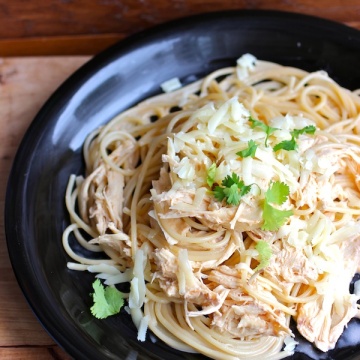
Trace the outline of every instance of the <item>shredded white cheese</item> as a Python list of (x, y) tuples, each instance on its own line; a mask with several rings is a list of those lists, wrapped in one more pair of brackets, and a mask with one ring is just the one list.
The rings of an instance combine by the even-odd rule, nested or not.
[(293, 337), (289, 336), (286, 336), (284, 340), (284, 342), (285, 346), (284, 351), (291, 353), (294, 353), (295, 348), (298, 343), (298, 342), (295, 341)]
[(180, 81), (177, 77), (173, 78), (172, 78), (164, 82), (160, 85), (162, 90), (166, 93), (168, 93), (176, 90), (181, 88), (182, 86), (181, 82)]
[(114, 266), (113, 266), (106, 264), (95, 264), (97, 265), (92, 265), (88, 266), (87, 270), (92, 273), (105, 273), (111, 275), (115, 275), (120, 274), (120, 271)]
[(138, 329), (137, 340), (141, 341), (145, 341), (146, 337), (147, 330), (148, 328), (149, 318), (148, 314), (141, 319), (140, 324)]
[(249, 74), (249, 72), (253, 71), (255, 67), (257, 61), (256, 57), (250, 54), (243, 54), (237, 61), (237, 74), (240, 80), (242, 80), (246, 78)]
[(247, 68), (248, 69), (253, 70), (255, 66), (257, 60), (255, 56), (251, 54), (248, 53), (243, 55), (238, 59), (237, 60), (237, 65), (243, 68)]

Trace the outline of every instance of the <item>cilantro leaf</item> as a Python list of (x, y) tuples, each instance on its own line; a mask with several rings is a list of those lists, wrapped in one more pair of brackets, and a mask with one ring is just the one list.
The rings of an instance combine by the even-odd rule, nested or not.
[(218, 186), (216, 186), (213, 192), (216, 199), (220, 201), (222, 201), (226, 196), (224, 192), (224, 190), (225, 188)]
[(213, 193), (216, 199), (220, 201), (226, 199), (227, 204), (232, 205), (237, 205), (240, 203), (240, 199), (250, 191), (252, 185), (245, 185), (244, 181), (240, 179), (236, 173), (232, 173), (232, 175), (227, 175), (223, 180), (221, 184), (223, 186), (216, 186)]
[(214, 163), (208, 168), (207, 173), (207, 183), (210, 188), (213, 186), (215, 179), (217, 167), (216, 168), (216, 163)]
[(286, 140), (279, 143), (272, 148), (275, 152), (281, 149), (289, 151), (294, 150), (297, 148), (297, 144), (295, 140), (296, 139), (298, 139), (299, 135), (306, 133), (307, 134), (314, 134), (316, 130), (316, 126), (310, 125), (300, 129), (294, 129), (294, 130), (290, 132), (292, 137), (291, 140)]
[(253, 271), (257, 271), (261, 270), (269, 265), (270, 259), (272, 255), (272, 251), (270, 245), (265, 241), (262, 240), (258, 241), (255, 247), (259, 254), (259, 262), (258, 266)]
[(261, 121), (255, 119), (250, 116), (249, 121), (251, 124), (251, 128), (260, 127), (264, 132), (268, 132), (267, 131), (268, 126), (264, 123)]
[(275, 152), (281, 149), (289, 151), (294, 150), (297, 148), (297, 145), (295, 140), (293, 136), (291, 139), (292, 140), (285, 140), (279, 143), (273, 147), (274, 152)]
[(293, 214), (292, 210), (280, 210), (274, 207), (270, 203), (279, 205), (283, 204), (286, 200), (289, 194), (289, 186), (286, 184), (278, 181), (273, 183), (266, 192), (262, 217), (264, 222), (261, 228), (263, 230), (276, 231), (286, 222), (287, 218)]
[(265, 201), (263, 210), (263, 214), (262, 216), (264, 221), (262, 226), (261, 229), (264, 230), (273, 231), (277, 231), (286, 221), (289, 216), (293, 215), (293, 212), (290, 210), (280, 210), (275, 208)]
[(288, 185), (282, 182), (276, 181), (278, 182), (273, 182), (265, 194), (265, 198), (267, 202), (276, 204), (280, 205), (284, 203), (286, 200), (290, 192), (289, 187)]
[(245, 196), (251, 189), (251, 185), (253, 184), (247, 185), (246, 186), (242, 180), (242, 184), (243, 184), (240, 188), (239, 186), (240, 191), (239, 193), (241, 197)]
[(240, 197), (238, 185), (234, 183), (234, 184), (229, 187), (223, 189), (223, 192), (226, 198), (226, 202), (231, 205), (238, 205), (240, 201)]
[(269, 126), (259, 120), (253, 119), (250, 115), (249, 122), (251, 122), (251, 126), (252, 128), (259, 127), (266, 133), (265, 146), (268, 146), (267, 143), (269, 136), (277, 130), (279, 129)]
[(94, 303), (90, 310), (93, 315), (94, 316), (99, 319), (103, 319), (120, 312), (120, 310), (124, 303), (123, 294), (114, 287), (104, 287), (99, 279), (96, 279), (93, 284), (94, 293), (92, 294)]
[(229, 175), (228, 175), (223, 179), (222, 184), (222, 185), (226, 187), (230, 187), (234, 184), (239, 184), (240, 180), (239, 176), (235, 173), (233, 172), (231, 176)]
[(250, 157), (254, 158), (256, 151), (258, 145), (253, 140), (249, 140), (251, 141), (248, 141), (248, 146), (247, 148), (236, 153), (239, 156), (243, 158), (252, 156)]
[(294, 129), (291, 133), (292, 136), (297, 139), (299, 136), (300, 135), (305, 133), (308, 134), (314, 134), (316, 130), (316, 127), (313, 125), (309, 125), (301, 129)]

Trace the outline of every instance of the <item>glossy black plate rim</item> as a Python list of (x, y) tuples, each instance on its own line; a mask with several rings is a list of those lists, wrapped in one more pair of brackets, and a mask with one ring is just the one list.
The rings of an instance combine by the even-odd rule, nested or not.
[[(145, 44), (149, 41), (160, 40), (166, 32), (182, 31), (195, 22), (202, 24), (208, 24), (221, 18), (235, 18), (239, 21), (252, 19), (253, 23), (268, 21), (270, 31), (274, 20), (296, 25), (305, 24), (311, 28), (336, 36), (340, 34), (344, 37), (344, 41), (360, 49), (360, 33), (356, 30), (339, 23), (306, 15), (275, 11), (245, 10), (237, 10), (203, 14), (173, 21), (142, 32), (123, 40), (96, 56), (74, 73), (49, 99), (40, 111), (30, 126), (23, 139), (15, 158), (8, 182), (5, 207), (5, 226), (8, 251), (16, 278), (30, 306), (43, 326), (58, 344), (76, 359), (97, 359), (100, 355), (90, 338), (86, 338), (73, 323), (65, 323), (61, 313), (51, 298), (47, 298), (46, 287), (42, 290), (35, 286), (33, 291), (29, 291), (29, 284), (34, 284), (39, 280), (36, 266), (25, 252), (24, 245), (27, 240), (26, 234), (22, 232), (23, 222), (26, 217), (26, 209), (24, 201), (28, 178), (26, 177), (27, 169), (31, 167), (34, 154), (28, 152), (28, 150), (36, 147), (46, 134), (47, 125), (51, 122), (51, 114), (68, 102), (80, 86), (102, 67), (106, 66), (119, 57), (124, 55)], [(19, 173), (26, 174), (19, 178)]]

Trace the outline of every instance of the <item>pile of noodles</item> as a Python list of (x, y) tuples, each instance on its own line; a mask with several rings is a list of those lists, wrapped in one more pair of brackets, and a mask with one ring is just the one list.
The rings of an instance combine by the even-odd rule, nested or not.
[[(72, 222), (63, 235), (64, 248), (73, 261), (68, 263), (69, 269), (94, 271), (109, 286), (127, 282), (131, 284), (127, 308), (139, 332), (139, 340), (144, 340), (147, 329), (171, 346), (182, 351), (198, 352), (217, 359), (280, 359), (292, 354), (296, 345), (289, 325), (291, 317), (295, 320), (301, 334), (323, 351), (332, 349), (349, 320), (358, 314), (358, 286), (354, 294), (349, 294), (349, 284), (360, 264), (360, 176), (360, 102), (358, 94), (340, 87), (323, 71), (311, 73), (295, 68), (257, 60), (249, 54), (238, 59), (237, 66), (217, 70), (202, 80), (179, 89), (147, 100), (119, 115), (103, 127), (90, 134), (84, 145), (86, 177), (71, 175), (65, 200)], [(293, 214), (276, 231), (263, 230), (262, 207), (266, 190), (275, 180), (286, 184), (290, 191), (286, 202), (278, 209), (291, 209)], [(213, 192), (214, 186), (207, 181), (212, 163), (217, 165), (213, 183), (219, 186), (225, 177), (234, 173), (248, 185), (255, 184), (236, 206), (216, 199)], [(300, 134), (295, 151), (273, 151), (274, 145), (289, 139), (291, 131), (309, 126), (316, 126), (315, 134)], [(71, 249), (68, 238), (72, 232), (83, 247), (95, 252), (104, 251), (108, 257), (101, 260), (83, 258)], [(267, 266), (259, 271), (255, 271), (262, 259), (255, 246), (260, 240), (269, 243), (272, 255)], [(250, 117), (278, 129), (269, 136), (249, 122)], [(257, 143), (256, 156), (240, 157), (236, 153), (246, 148), (251, 139)]]

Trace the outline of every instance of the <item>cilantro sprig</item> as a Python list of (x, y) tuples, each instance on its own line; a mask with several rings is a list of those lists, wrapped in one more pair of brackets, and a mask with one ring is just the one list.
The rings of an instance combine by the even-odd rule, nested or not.
[(286, 201), (290, 191), (288, 185), (284, 183), (278, 181), (272, 183), (268, 190), (266, 191), (265, 196), (262, 218), (263, 218), (263, 224), (261, 228), (262, 230), (277, 231), (286, 221), (289, 216), (293, 215), (292, 210), (279, 210), (270, 204), (282, 205)]
[(296, 142), (293, 136), (291, 139), (292, 140), (285, 140), (279, 143), (273, 147), (274, 152), (276, 152), (282, 149), (288, 151), (294, 150), (298, 147), (297, 146)]
[(296, 139), (302, 134), (314, 134), (316, 130), (316, 127), (313, 125), (308, 125), (301, 129), (294, 129), (291, 133)]
[(94, 293), (92, 294), (94, 303), (90, 310), (91, 310), (92, 315), (99, 319), (104, 319), (112, 315), (119, 313), (121, 308), (124, 304), (123, 294), (118, 290), (114, 287), (109, 287), (111, 286), (104, 287), (99, 279), (96, 279), (93, 284)]
[(272, 255), (272, 251), (270, 246), (266, 241), (262, 240), (261, 240), (259, 241), (258, 241), (255, 247), (259, 254), (259, 263), (255, 269), (254, 270), (255, 272), (263, 269), (268, 266)]
[(269, 136), (275, 132), (275, 131), (280, 129), (276, 128), (267, 125), (261, 121), (255, 119), (251, 116), (249, 117), (249, 121), (251, 124), (251, 128), (259, 127), (260, 128), (266, 133), (265, 146), (269, 146), (267, 144)]
[(256, 150), (258, 146), (255, 142), (254, 140), (249, 140), (248, 143), (248, 147), (236, 153), (236, 155), (237, 155), (243, 158), (247, 157), (251, 157), (254, 158), (256, 151)]
[(297, 146), (296, 139), (298, 139), (301, 134), (314, 134), (316, 130), (316, 127), (312, 125), (309, 125), (301, 129), (294, 129), (294, 130), (290, 132), (291, 136), (291, 140), (285, 140), (279, 143), (272, 148), (275, 152), (280, 150), (282, 149), (287, 151), (296, 150)]
[(227, 204), (232, 205), (237, 205), (240, 203), (240, 199), (250, 191), (252, 185), (245, 185), (244, 181), (240, 179), (236, 173), (232, 173), (232, 175), (227, 175), (222, 181), (221, 186), (216, 186), (213, 191), (214, 195), (217, 200), (221, 201), (225, 199)]

